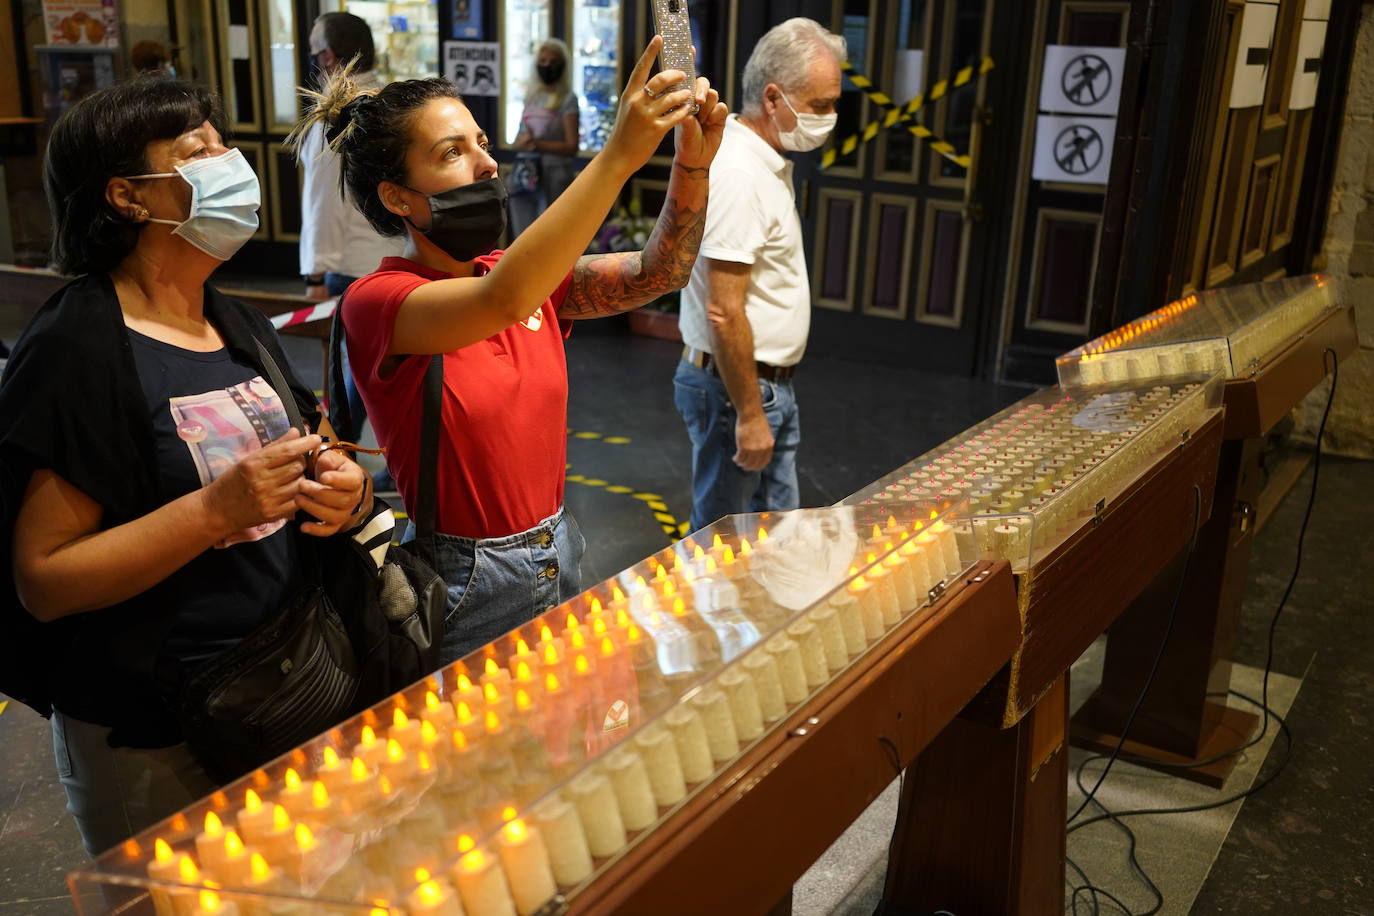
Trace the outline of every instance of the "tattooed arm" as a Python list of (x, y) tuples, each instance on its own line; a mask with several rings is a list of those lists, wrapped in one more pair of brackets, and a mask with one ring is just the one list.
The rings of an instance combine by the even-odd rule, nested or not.
[(637, 308), (666, 293), (684, 286), (690, 276), (704, 232), (708, 189), (708, 168), (688, 167), (675, 162), (666, 201), (643, 251), (587, 255), (580, 258), (574, 268), (571, 288), (559, 312), (560, 317), (570, 319), (596, 318)]

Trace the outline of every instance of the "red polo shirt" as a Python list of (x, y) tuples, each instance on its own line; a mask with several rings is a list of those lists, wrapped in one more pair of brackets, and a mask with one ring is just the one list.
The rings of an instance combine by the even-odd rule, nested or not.
[[(562, 504), (566, 458), (567, 369), (563, 342), (572, 324), (556, 317), (571, 285), (571, 272), (538, 313), (487, 339), (444, 355), (443, 427), (439, 439), (436, 524), (440, 533), (477, 538), (501, 537), (524, 531), (556, 512)], [(392, 374), (384, 378), (377, 371), (389, 349), (397, 312), (404, 299), (420, 285), (452, 276), (400, 257), (387, 257), (376, 272), (356, 281), (345, 295), (342, 315), (351, 368), (378, 440), (386, 449), (387, 464), (412, 515), (418, 493), (419, 451), (423, 382), (430, 356), (406, 356)], [(475, 260), (477, 276), (487, 273), (505, 252), (499, 250)]]

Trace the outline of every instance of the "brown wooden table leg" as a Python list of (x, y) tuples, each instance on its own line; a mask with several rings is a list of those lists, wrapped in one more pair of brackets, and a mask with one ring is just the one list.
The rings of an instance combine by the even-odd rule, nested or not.
[[(1210, 519), (1199, 531), (1195, 553), (1170, 638), (1150, 691), (1130, 729), (1123, 753), (1164, 763), (1208, 758), (1240, 744), (1251, 734), (1259, 717), (1227, 706), (1224, 695), (1230, 684), (1231, 662), (1254, 533), (1253, 508), (1263, 480), (1259, 464), (1261, 440), (1226, 440), (1222, 445), (1214, 506)], [(1075, 745), (1108, 752), (1114, 747), (1145, 682), (1161, 643), (1186, 557), (1181, 553), (1110, 627), (1101, 686), (1073, 718), (1072, 740)], [(1222, 786), (1237, 760), (1232, 756), (1201, 767), (1168, 771), (1213, 786)]]
[(957, 717), (906, 771), (884, 894), (887, 907), (924, 911), (946, 909), (964, 916), (1037, 916), (1063, 913), (1067, 776), (1067, 674), (1014, 727), (1005, 729)]

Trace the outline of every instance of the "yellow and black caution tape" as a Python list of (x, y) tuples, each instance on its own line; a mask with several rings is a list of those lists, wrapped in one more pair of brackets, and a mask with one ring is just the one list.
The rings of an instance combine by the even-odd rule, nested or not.
[(619, 445), (628, 444), (632, 441), (629, 438), (621, 436), (606, 436), (598, 432), (586, 431), (579, 431), (567, 429), (567, 435), (572, 438), (582, 440), (592, 440), (601, 441), (607, 444)]
[(970, 167), (969, 155), (957, 153), (953, 146), (922, 125), (909, 123), (911, 118), (928, 103), (935, 102), (947, 95), (950, 90), (959, 88), (973, 80), (975, 76), (990, 71), (995, 66), (991, 57), (985, 57), (976, 65), (971, 65), (958, 71), (952, 79), (938, 81), (927, 93), (921, 93), (899, 106), (886, 94), (874, 87), (872, 81), (846, 61), (841, 65), (851, 82), (862, 90), (870, 100), (886, 110), (883, 116), (868, 123), (862, 130), (837, 143), (822, 155), (821, 169), (829, 169), (840, 156), (847, 156), (861, 144), (872, 141), (880, 131), (900, 125), (918, 139), (928, 141), (932, 150), (965, 168)]
[(685, 536), (689, 527), (688, 523), (678, 521), (669, 508), (661, 495), (648, 492), (638, 492), (627, 486), (612, 484), (601, 478), (591, 478), (575, 473), (569, 473), (564, 476), (566, 481), (590, 487), (601, 488), (607, 492), (622, 495), (629, 495), (636, 500), (644, 502), (660, 525), (665, 534), (675, 541)]

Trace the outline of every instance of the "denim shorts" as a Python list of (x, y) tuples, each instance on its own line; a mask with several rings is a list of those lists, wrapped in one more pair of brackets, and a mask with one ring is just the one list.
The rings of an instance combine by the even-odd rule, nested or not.
[(448, 612), (441, 650), (441, 663), (447, 665), (581, 593), (580, 563), (586, 544), (574, 517), (563, 508), (527, 531), (500, 538), (478, 539), (436, 534), (436, 553), (439, 572), (448, 587)]

